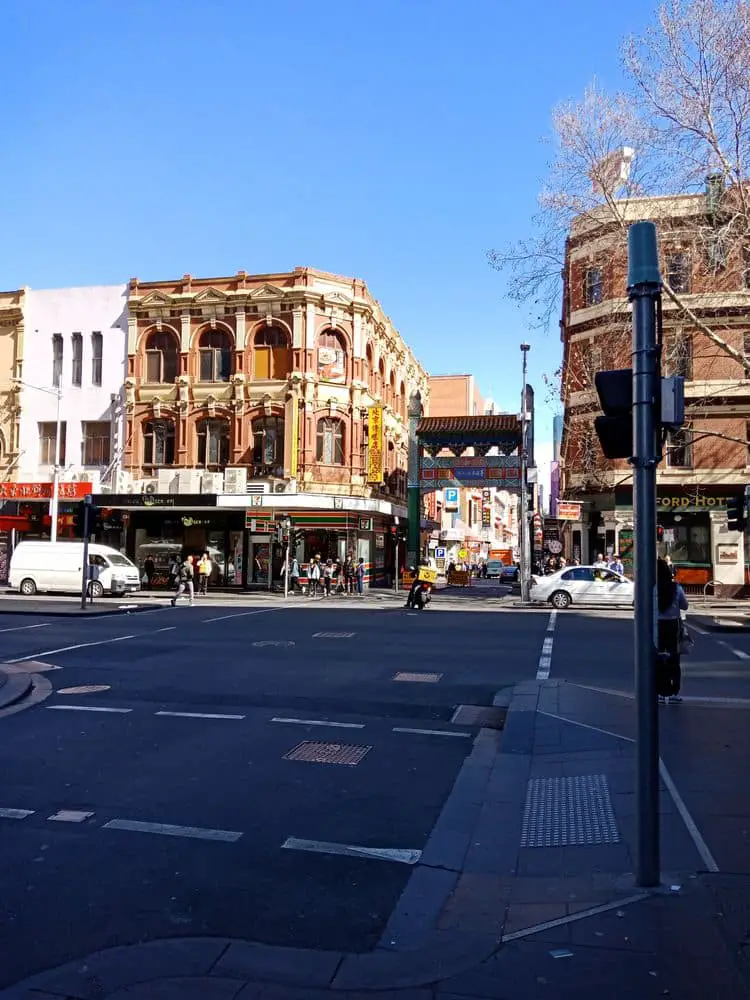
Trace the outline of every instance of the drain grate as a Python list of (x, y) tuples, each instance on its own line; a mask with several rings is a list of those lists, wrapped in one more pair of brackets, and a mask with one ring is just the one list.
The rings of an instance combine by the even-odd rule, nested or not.
[(443, 673), (417, 672), (399, 672), (394, 675), (393, 680), (400, 682), (413, 682), (436, 683), (442, 678)]
[(372, 749), (372, 745), (353, 745), (316, 741), (303, 741), (283, 755), (283, 759), (329, 764), (336, 764), (354, 766), (360, 763), (367, 753)]
[(571, 777), (543, 778), (531, 779), (528, 783), (520, 846), (533, 848), (617, 843), (620, 839), (611, 803), (606, 775), (593, 774)]
[(503, 729), (508, 709), (490, 706), (459, 705), (450, 721), (455, 725), (478, 726), (498, 730)]
[(324, 631), (322, 632), (314, 633), (312, 637), (315, 638), (349, 638), (354, 637), (355, 633), (351, 632)]

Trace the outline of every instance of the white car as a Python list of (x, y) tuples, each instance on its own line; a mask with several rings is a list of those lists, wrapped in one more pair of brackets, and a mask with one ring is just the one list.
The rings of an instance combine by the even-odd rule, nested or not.
[(626, 577), (606, 568), (589, 566), (575, 566), (566, 568), (548, 576), (531, 576), (530, 601), (549, 603), (558, 610), (567, 609), (572, 604), (592, 604), (633, 606), (634, 600), (634, 583)]

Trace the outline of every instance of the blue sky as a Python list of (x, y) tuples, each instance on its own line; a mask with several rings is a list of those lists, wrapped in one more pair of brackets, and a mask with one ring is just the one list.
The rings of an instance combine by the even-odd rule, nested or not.
[[(550, 108), (561, 99), (578, 96), (594, 75), (606, 86), (619, 84), (619, 47), (623, 31), (641, 30), (652, 15), (652, 4), (636, 0), (627, 8), (594, 0), (517, 4), (502, 0), (210, 0), (33, 0), (3, 0), (3, 203), (0, 218), (0, 287), (52, 287), (195, 275), (277, 271), (305, 265), (363, 278), (429, 372), (471, 371), (503, 410), (519, 407), (521, 339), (531, 340), (530, 373), (541, 399), (541, 372), (554, 370), (561, 355), (557, 329), (529, 335), (523, 314), (504, 297), (503, 279), (486, 264), (485, 249), (527, 235), (549, 154)], [(536, 440), (551, 440), (551, 410), (541, 412)]]

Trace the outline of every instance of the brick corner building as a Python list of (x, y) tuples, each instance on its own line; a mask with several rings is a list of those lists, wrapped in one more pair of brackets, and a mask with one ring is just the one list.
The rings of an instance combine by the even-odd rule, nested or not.
[[(709, 184), (706, 193), (631, 200), (620, 205), (626, 223), (649, 219), (657, 224), (661, 272), (693, 316), (664, 296), (664, 335), (662, 373), (685, 376), (687, 424), (665, 444), (665, 456), (656, 474), (660, 551), (672, 555), (680, 581), (693, 591), (715, 588), (716, 593), (737, 594), (746, 583), (745, 538), (727, 528), (725, 509), (729, 498), (741, 495), (750, 479), (750, 383), (742, 367), (700, 329), (701, 321), (743, 356), (750, 356), (750, 257), (739, 241), (728, 241), (720, 213), (712, 203), (716, 193)], [(589, 563), (598, 552), (618, 551), (632, 568), (633, 517), (631, 468), (628, 462), (604, 459), (592, 423), (599, 409), (593, 379), (598, 370), (631, 367), (631, 314), (627, 296), (627, 233), (607, 216), (592, 213), (574, 222), (566, 246), (561, 334), (563, 346), (562, 389), (564, 420), (560, 457), (561, 497), (582, 502), (581, 520), (568, 526), (567, 554)]]

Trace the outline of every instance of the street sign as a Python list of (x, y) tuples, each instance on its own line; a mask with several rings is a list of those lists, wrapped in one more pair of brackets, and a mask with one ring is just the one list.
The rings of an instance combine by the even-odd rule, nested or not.
[(458, 510), (459, 504), (459, 490), (456, 488), (447, 488), (444, 492), (445, 508), (446, 512)]
[(435, 557), (439, 559), (442, 558), (443, 560), (446, 556), (446, 549), (443, 547), (438, 547), (435, 551)]
[(458, 558), (461, 560), (465, 560), (468, 556), (468, 552), (466, 548), (461, 548), (458, 552)]
[(562, 552), (563, 546), (559, 540), (555, 539), (552, 539), (547, 542), (547, 547), (550, 552), (551, 553), (556, 555)]
[(582, 505), (580, 502), (558, 501), (557, 510), (557, 516), (558, 520), (568, 520), (577, 521), (581, 519)]

